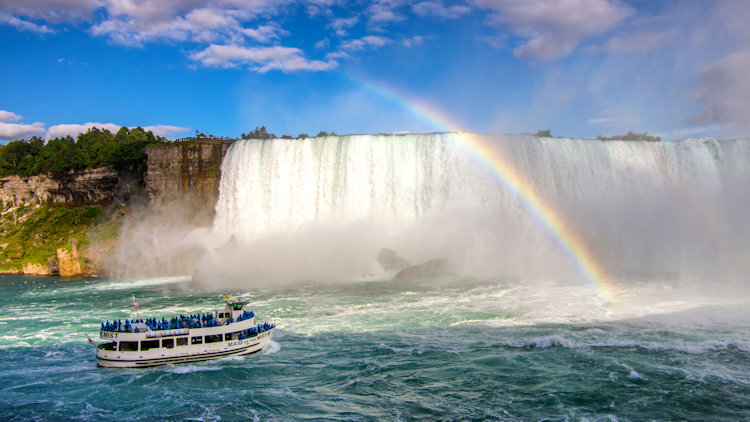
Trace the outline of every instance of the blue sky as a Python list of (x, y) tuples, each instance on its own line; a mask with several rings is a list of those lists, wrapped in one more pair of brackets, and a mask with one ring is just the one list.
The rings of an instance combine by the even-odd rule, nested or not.
[(276, 135), (334, 131), (339, 134), (413, 132), (443, 130), (413, 111), (411, 103), (426, 104), (457, 123), (450, 128), (482, 132), (518, 133), (549, 129), (555, 134), (581, 138), (643, 130), (670, 139), (705, 136), (720, 138), (748, 137), (750, 125), (750, 1), (543, 0), (391, 1), (281, 0), (0, 0), (0, 140), (76, 134), (93, 125), (109, 128), (141, 125), (171, 138), (199, 131), (233, 137), (263, 124)]

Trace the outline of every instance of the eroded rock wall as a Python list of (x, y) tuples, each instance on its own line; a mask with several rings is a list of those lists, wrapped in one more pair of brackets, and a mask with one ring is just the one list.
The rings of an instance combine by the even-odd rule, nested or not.
[(208, 224), (213, 220), (215, 204), (218, 198), (218, 191), (221, 174), (221, 165), (223, 158), (233, 141), (209, 141), (201, 143), (197, 142), (185, 143), (164, 144), (146, 147), (146, 153), (148, 157), (147, 168), (147, 173), (145, 178), (146, 188), (151, 203), (157, 206), (165, 202), (179, 202), (185, 206), (187, 212), (196, 223)]
[(4, 209), (8, 207), (37, 204), (58, 204), (81, 205), (109, 201), (113, 200), (128, 188), (123, 186), (117, 173), (108, 167), (77, 172), (72, 172), (60, 175), (38, 175), (29, 177), (9, 176), (0, 179), (0, 201)]

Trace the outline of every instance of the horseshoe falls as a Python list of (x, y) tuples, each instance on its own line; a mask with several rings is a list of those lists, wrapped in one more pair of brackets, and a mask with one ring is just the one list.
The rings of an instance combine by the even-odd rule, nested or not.
[[(128, 277), (70, 280), (13, 276), (0, 277), (0, 415), (7, 420), (512, 420), (750, 420), (750, 323), (748, 287), (750, 280), (750, 193), (750, 142), (704, 139), (669, 142), (606, 141), (510, 135), (443, 134), (363, 135), (295, 140), (237, 141), (224, 158), (214, 227), (163, 242), (204, 252), (180, 273), (169, 277)], [(226, 292), (250, 297), (252, 310), (278, 325), (272, 345), (259, 355), (183, 365), (123, 370), (98, 368), (85, 334), (94, 337), (102, 320), (133, 318), (130, 296), (136, 295), (143, 314), (155, 317), (215, 310)]]
[(210, 264), (211, 271), (231, 271), (236, 260), (241, 274), (251, 271), (257, 279), (301, 280), (382, 276), (383, 268), (375, 261), (380, 248), (389, 248), (414, 265), (436, 259), (445, 261), (450, 273), (473, 277), (507, 277), (522, 280), (550, 280), (586, 283), (586, 274), (579, 274), (583, 259), (600, 269), (600, 284), (627, 282), (630, 278), (659, 274), (683, 281), (702, 283), (703, 277), (719, 278), (722, 282), (744, 277), (750, 269), (750, 228), (743, 213), (750, 205), (745, 186), (750, 174), (748, 142), (742, 141), (625, 142), (448, 133), (392, 136), (354, 136), (291, 140), (241, 141), (234, 144), (223, 161), (219, 200), (216, 208), (215, 233), (234, 237), (242, 246), (239, 258), (225, 250), (215, 258), (223, 262)]

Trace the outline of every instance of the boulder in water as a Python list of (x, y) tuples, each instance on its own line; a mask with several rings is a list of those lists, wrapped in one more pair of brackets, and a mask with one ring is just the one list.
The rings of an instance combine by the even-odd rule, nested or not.
[(411, 266), (400, 271), (394, 278), (394, 280), (410, 280), (435, 278), (450, 275), (447, 263), (444, 259), (433, 259), (419, 265)]
[(412, 265), (405, 259), (398, 256), (394, 250), (386, 248), (382, 248), (378, 255), (378, 261), (381, 265), (385, 271), (394, 271), (392, 270), (400, 271), (406, 269)]

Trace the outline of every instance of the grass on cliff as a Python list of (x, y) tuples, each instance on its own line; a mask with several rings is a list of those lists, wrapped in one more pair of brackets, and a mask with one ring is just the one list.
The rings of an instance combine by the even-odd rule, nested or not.
[(69, 242), (73, 238), (77, 239), (81, 249), (93, 242), (104, 242), (117, 236), (121, 220), (119, 211), (106, 210), (99, 206), (67, 207), (54, 207), (37, 205), (5, 209), (0, 216), (0, 270), (20, 269), (28, 263), (47, 265), (49, 258), (56, 257), (57, 248), (73, 249)]

